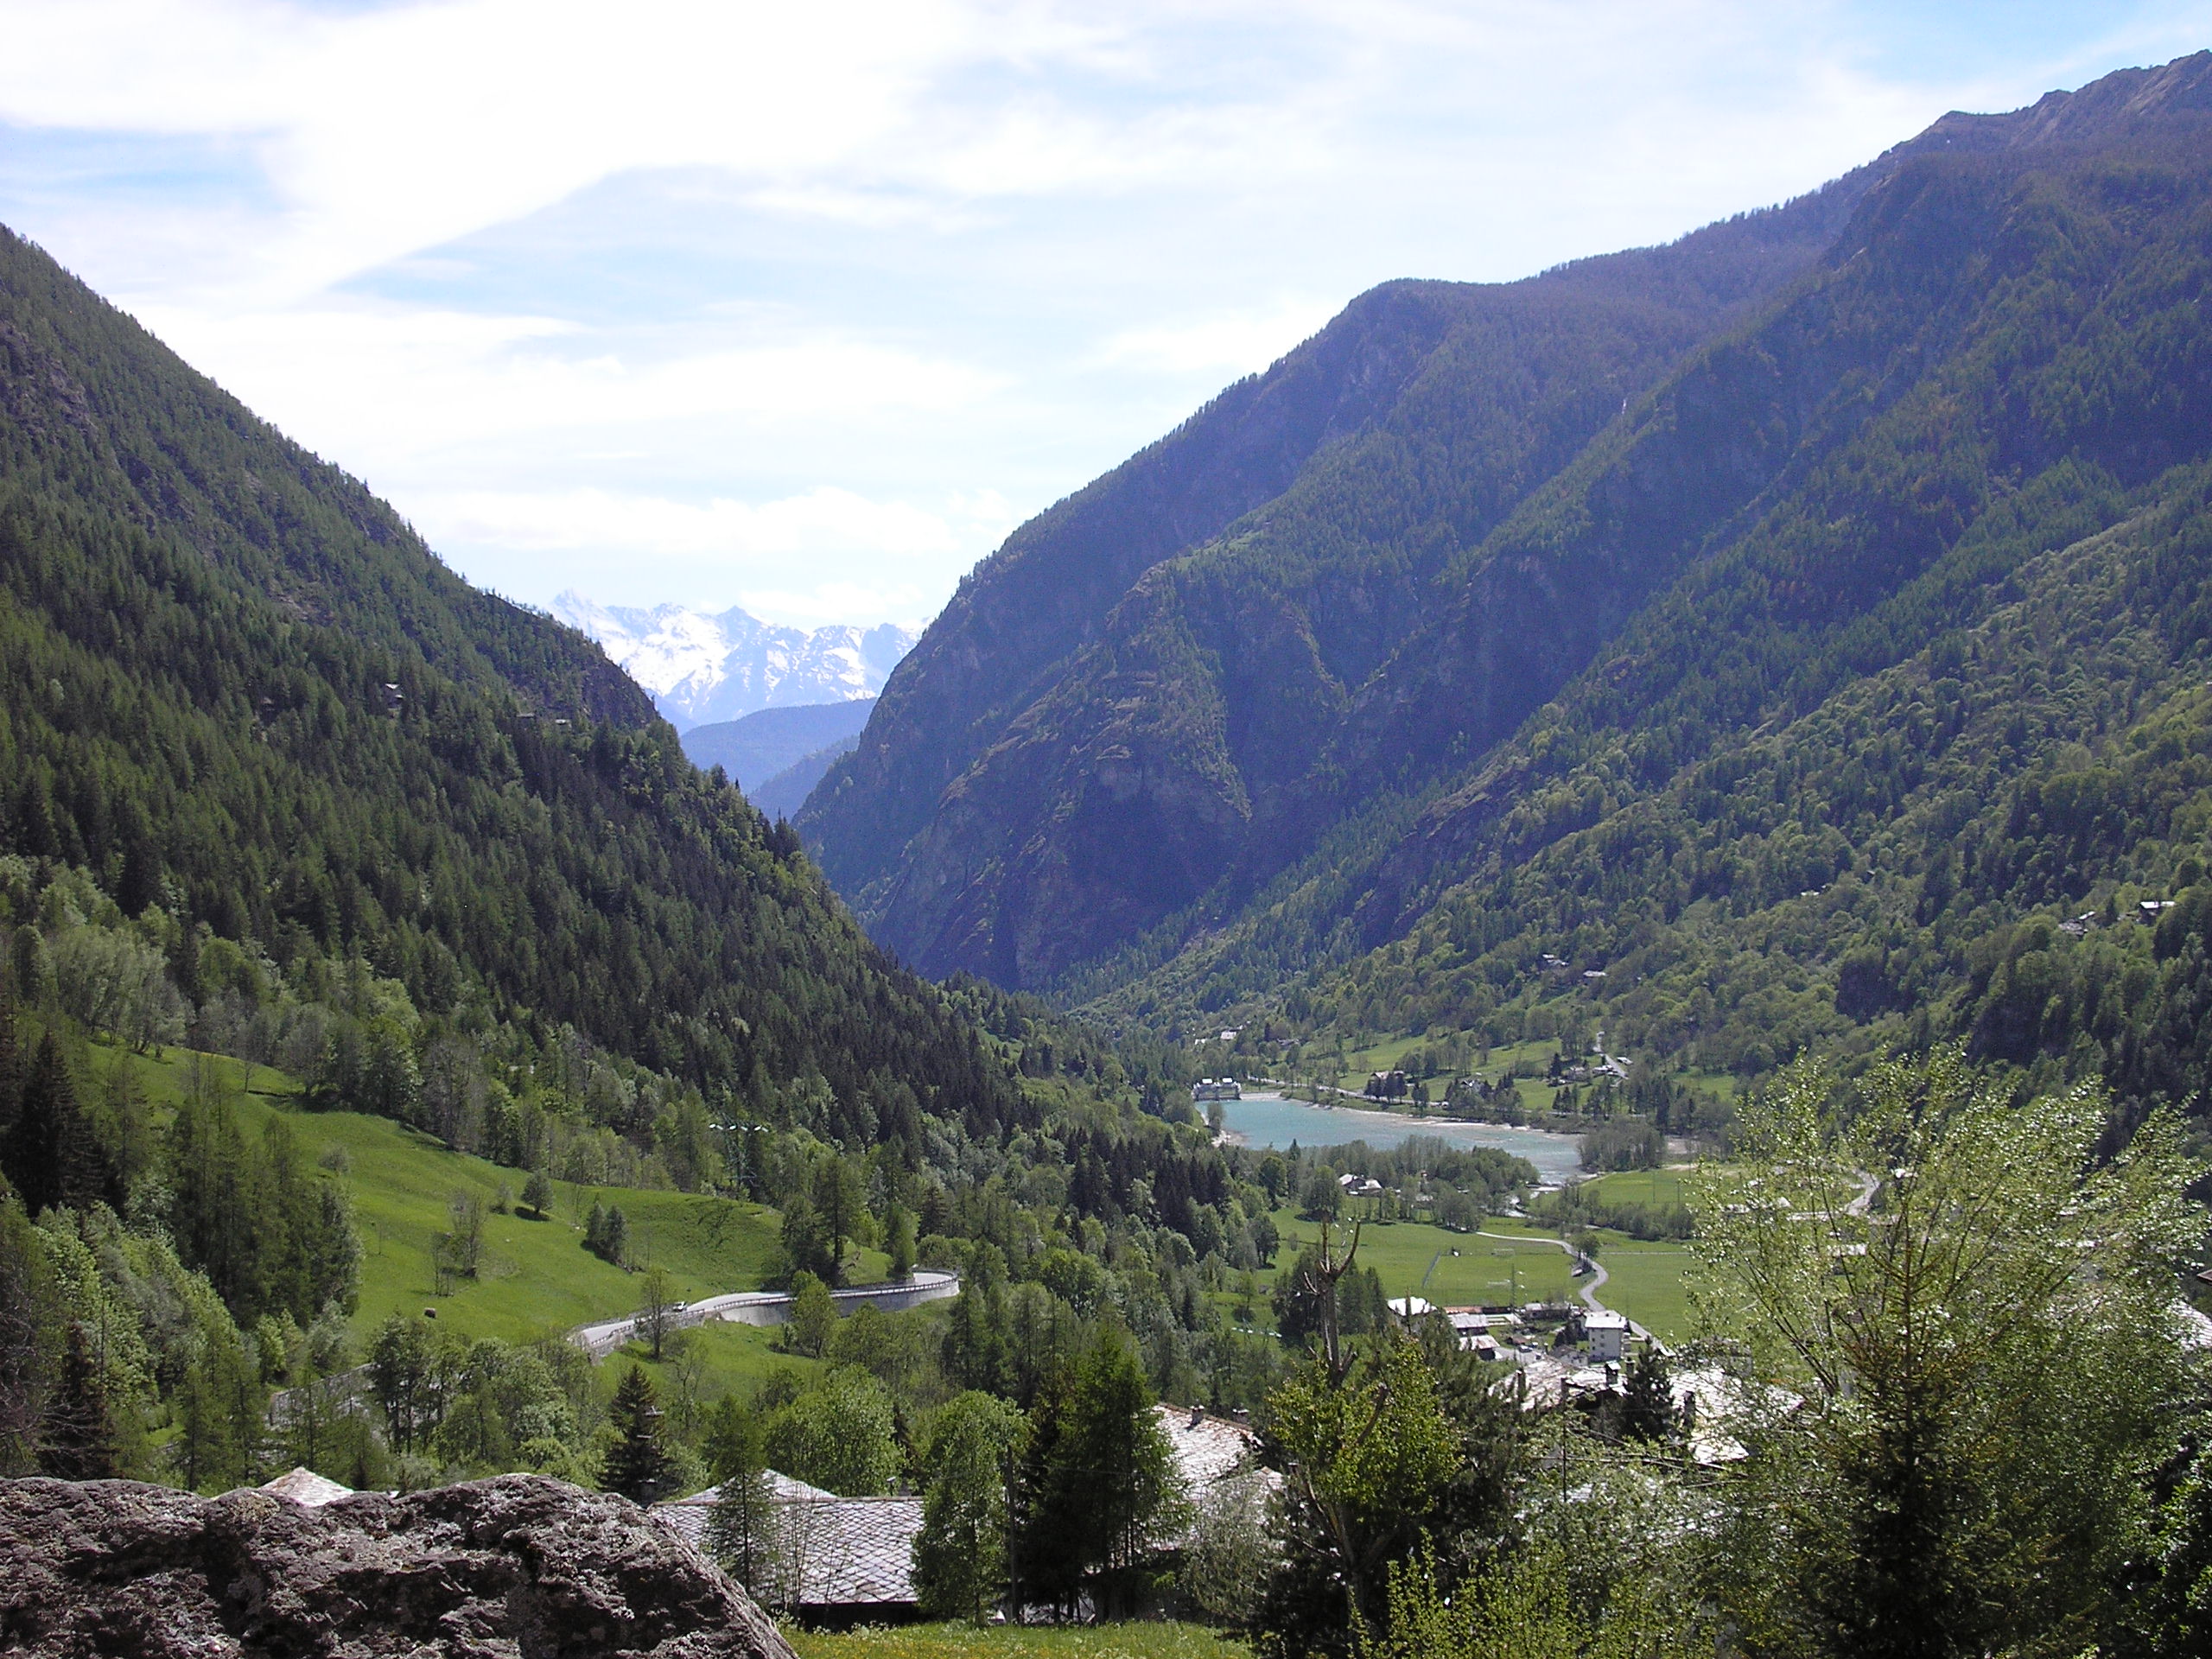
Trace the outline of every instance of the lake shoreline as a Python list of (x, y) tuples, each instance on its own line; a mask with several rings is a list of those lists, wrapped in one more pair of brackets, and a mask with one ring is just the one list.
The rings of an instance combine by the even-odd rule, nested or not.
[(1255, 1091), (1224, 1103), (1224, 1122), (1217, 1142), (1256, 1150), (1284, 1149), (1293, 1143), (1311, 1150), (1361, 1141), (1381, 1151), (1417, 1136), (1438, 1139), (1457, 1147), (1485, 1147), (1528, 1159), (1546, 1183), (1565, 1182), (1580, 1175), (1580, 1136), (1543, 1128), (1483, 1123), (1458, 1119), (1423, 1118), (1365, 1107), (1313, 1105), (1273, 1091)]

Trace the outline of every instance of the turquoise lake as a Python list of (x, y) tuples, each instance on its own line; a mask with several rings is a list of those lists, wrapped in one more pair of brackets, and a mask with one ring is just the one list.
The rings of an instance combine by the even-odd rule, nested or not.
[(1347, 1107), (1323, 1108), (1269, 1094), (1254, 1093), (1224, 1103), (1224, 1127), (1243, 1143), (1255, 1147), (1286, 1148), (1294, 1141), (1302, 1147), (1337, 1146), (1360, 1140), (1376, 1148), (1393, 1147), (1416, 1135), (1441, 1139), (1454, 1146), (1496, 1147), (1527, 1158), (1548, 1183), (1569, 1179), (1578, 1173), (1579, 1140), (1573, 1137), (1501, 1126), (1416, 1119), (1403, 1115)]

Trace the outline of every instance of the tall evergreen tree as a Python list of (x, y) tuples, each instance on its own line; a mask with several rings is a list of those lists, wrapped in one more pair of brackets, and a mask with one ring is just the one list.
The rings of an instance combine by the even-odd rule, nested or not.
[(12, 974), (6, 962), (0, 960), (0, 1163), (4, 1163), (17, 1119), (22, 1077)]
[(1031, 1605), (1049, 1605), (1071, 1613), (1085, 1591), (1101, 1610), (1126, 1609), (1134, 1602), (1143, 1559), (1156, 1535), (1181, 1506), (1172, 1452), (1159, 1427), (1135, 1350), (1125, 1332), (1104, 1331), (1073, 1370), (1049, 1376), (1031, 1413), (1029, 1448), (1015, 1485), (1011, 1548), (1016, 1599)]
[(234, 1117), (222, 1104), (195, 1091), (181, 1103), (169, 1136), (170, 1228), (181, 1257), (202, 1270), (234, 1313), (257, 1300), (250, 1262), (252, 1243), (244, 1188), (247, 1179), (247, 1153)]
[(113, 1478), (122, 1472), (119, 1440), (109, 1403), (102, 1362), (81, 1322), (73, 1321), (68, 1327), (60, 1367), (43, 1417), (38, 1460), (42, 1472), (58, 1478), (77, 1480)]
[(817, 1165), (812, 1183), (814, 1206), (819, 1217), (826, 1250), (826, 1270), (821, 1274), (832, 1287), (843, 1283), (847, 1245), (856, 1235), (865, 1208), (865, 1198), (860, 1178), (850, 1160), (833, 1152)]
[(772, 1567), (777, 1556), (776, 1513), (766, 1478), (765, 1438), (760, 1419), (727, 1393), (708, 1415), (703, 1450), (717, 1485), (716, 1498), (707, 1523), (706, 1541), (711, 1554), (750, 1592), (762, 1600), (777, 1600)]
[(639, 1503), (649, 1503), (660, 1496), (671, 1470), (662, 1439), (662, 1416), (652, 1382), (641, 1368), (632, 1365), (619, 1385), (610, 1408), (610, 1417), (620, 1438), (607, 1453), (601, 1478), (603, 1485)]
[(175, 1472), (189, 1491), (224, 1491), (251, 1484), (260, 1476), (266, 1424), (267, 1390), (259, 1379), (258, 1369), (236, 1330), (218, 1309), (215, 1320), (203, 1329), (199, 1351), (188, 1365), (175, 1398), (174, 1411), (178, 1430), (168, 1449)]
[(1085, 1532), (1079, 1494), (1069, 1491), (1065, 1478), (1066, 1446), (1073, 1412), (1074, 1378), (1067, 1370), (1057, 1367), (1043, 1379), (1030, 1410), (1027, 1443), (1009, 1495), (1008, 1567), (1011, 1595), (1018, 1608), (1046, 1607), (1072, 1617), (1080, 1597), (1084, 1566)]
[(80, 1109), (66, 1058), (52, 1031), (42, 1034), (27, 1071), (8, 1148), (7, 1172), (28, 1212), (34, 1215), (58, 1205), (84, 1205), (104, 1196), (103, 1159), (92, 1127)]
[(417, 1448), (436, 1427), (439, 1417), (435, 1355), (428, 1327), (422, 1320), (394, 1315), (379, 1328), (367, 1363), (371, 1385), (394, 1451), (404, 1453)]
[(1680, 1414), (1675, 1407), (1667, 1362), (1655, 1344), (1647, 1344), (1630, 1362), (1624, 1376), (1620, 1424), (1624, 1435), (1662, 1445), (1673, 1439), (1680, 1426)]
[(804, 1191), (795, 1192), (785, 1202), (779, 1237), (783, 1253), (793, 1274), (803, 1272), (827, 1282), (832, 1272), (827, 1231), (819, 1212)]
[(911, 1214), (894, 1201), (886, 1221), (886, 1248), (889, 1259), (889, 1278), (896, 1282), (911, 1278), (915, 1259), (916, 1243)]
[(1132, 1605), (1142, 1559), (1160, 1522), (1176, 1508), (1179, 1494), (1173, 1457), (1153, 1409), (1153, 1399), (1133, 1343), (1117, 1331), (1103, 1333), (1080, 1368), (1060, 1459), (1060, 1482), (1071, 1498), (1079, 1495), (1084, 1503), (1083, 1550), (1099, 1606), (1126, 1609)]

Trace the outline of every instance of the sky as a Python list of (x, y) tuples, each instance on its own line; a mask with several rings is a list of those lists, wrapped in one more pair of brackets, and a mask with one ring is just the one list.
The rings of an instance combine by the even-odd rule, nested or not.
[(539, 606), (571, 587), (607, 604), (743, 607), (779, 623), (923, 623), (1014, 526), (1161, 435), (1236, 378), (1263, 369), (1367, 287), (1399, 276), (1508, 281), (1573, 257), (1655, 242), (1814, 188), (1955, 109), (1993, 110), (2212, 45), (2212, 0), (1185, 0), (1072, 6), (1040, 0), (0, 0), (0, 222), (30, 238), (293, 438), (368, 481), (471, 581)]

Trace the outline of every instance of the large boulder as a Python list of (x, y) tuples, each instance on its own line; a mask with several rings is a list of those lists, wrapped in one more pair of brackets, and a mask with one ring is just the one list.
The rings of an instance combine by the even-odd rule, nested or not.
[(739, 1587), (697, 1551), (652, 1523), (633, 1503), (539, 1477), (518, 1474), (397, 1497), (361, 1493), (314, 1510), (264, 1491), (242, 1491), (210, 1499), (131, 1482), (0, 1481), (0, 1654), (150, 1659), (287, 1658), (597, 1659), (598, 1656), (652, 1656), (653, 1659), (793, 1659), (773, 1625)]

